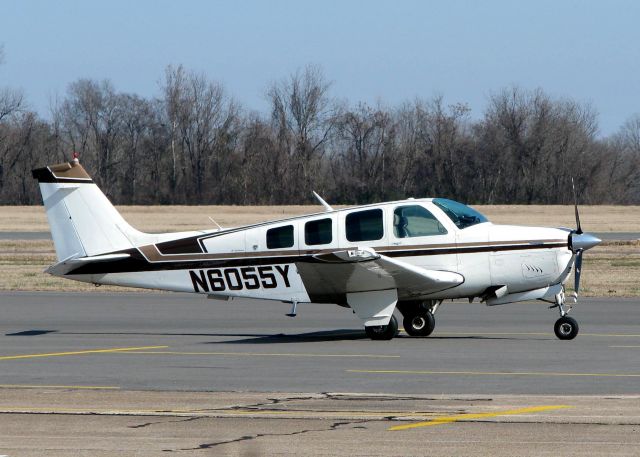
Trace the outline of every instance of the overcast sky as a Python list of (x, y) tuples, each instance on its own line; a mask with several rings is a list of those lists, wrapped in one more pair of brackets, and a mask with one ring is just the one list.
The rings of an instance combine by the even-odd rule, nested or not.
[(0, 68), (0, 85), (23, 88), (32, 107), (45, 115), (51, 97), (64, 94), (68, 84), (79, 78), (110, 79), (118, 90), (148, 96), (156, 95), (167, 64), (181, 64), (223, 83), (230, 93), (249, 109), (265, 110), (264, 92), (269, 83), (311, 63), (320, 65), (333, 85), (332, 93), (338, 98), (373, 103), (379, 100), (391, 105), (419, 96), (443, 95), (448, 103), (467, 102), (475, 118), (480, 117), (489, 95), (510, 84), (529, 89), (540, 87), (555, 97), (568, 97), (591, 104), (598, 110), (602, 135), (613, 133), (630, 115), (640, 112), (640, 1), (487, 1), (328, 1), (176, 1), (109, 0), (105, 1), (38, 1), (0, 0), (0, 44), (4, 44), (5, 62)]

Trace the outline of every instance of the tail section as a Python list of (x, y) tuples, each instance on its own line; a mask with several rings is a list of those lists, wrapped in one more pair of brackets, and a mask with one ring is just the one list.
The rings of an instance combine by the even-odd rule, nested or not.
[(99, 255), (131, 248), (146, 238), (146, 234), (138, 231), (128, 224), (94, 182), (75, 157), (71, 162), (46, 167), (33, 170), (33, 177), (38, 180), (58, 260), (62, 261), (68, 259)]

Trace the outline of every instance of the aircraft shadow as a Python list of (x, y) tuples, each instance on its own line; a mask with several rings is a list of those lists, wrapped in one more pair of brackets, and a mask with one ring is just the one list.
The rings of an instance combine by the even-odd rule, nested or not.
[[(50, 334), (67, 335), (77, 335), (152, 336), (183, 336), (204, 337), (239, 338), (230, 340), (204, 342), (199, 344), (271, 344), (343, 341), (367, 340), (368, 338), (363, 330), (357, 329), (342, 329), (291, 334), (249, 333), (195, 333), (173, 332), (138, 332), (134, 331), (126, 332), (61, 332), (57, 330), (32, 329), (11, 333), (6, 333), (5, 336), (38, 336)], [(529, 338), (502, 336), (463, 335), (447, 336), (412, 337), (405, 334), (400, 334), (395, 338), (402, 339), (449, 340), (539, 340), (539, 338)]]
[(32, 330), (27, 330), (18, 332), (10, 333), (6, 333), (5, 336), (36, 336), (53, 333), (58, 333), (58, 330), (48, 330), (34, 329), (30, 329)]
[[(361, 340), (368, 339), (363, 330), (345, 329), (337, 329), (339, 330), (321, 331), (293, 334), (266, 334), (251, 338), (246, 338), (233, 340), (205, 342), (200, 344), (271, 344), (294, 343), (303, 343), (327, 341), (336, 341)], [(218, 336), (234, 336), (229, 334), (222, 334)]]
[(224, 337), (228, 336), (235, 337), (259, 337), (268, 336), (267, 334), (239, 333), (195, 333), (173, 332), (136, 332), (138, 331), (122, 332), (63, 332), (56, 330), (45, 331), (33, 330), (14, 333), (8, 333), (4, 336), (35, 336), (50, 333), (55, 333), (61, 335), (89, 335), (91, 336), (98, 335), (131, 336), (174, 336), (217, 337)]
[[(369, 340), (363, 330), (345, 329), (339, 330), (310, 332), (297, 334), (274, 334), (234, 340), (205, 342), (200, 344), (270, 344), (293, 343), (299, 343), (359, 340)], [(521, 340), (524, 338), (517, 338), (505, 336), (476, 336), (472, 335), (466, 336), (444, 336), (414, 337), (401, 334), (395, 338), (411, 340), (415, 339), (434, 340)], [(219, 336), (234, 336), (227, 334)]]

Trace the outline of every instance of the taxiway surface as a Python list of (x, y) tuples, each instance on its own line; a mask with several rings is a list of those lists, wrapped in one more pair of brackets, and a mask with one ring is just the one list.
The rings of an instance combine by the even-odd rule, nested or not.
[(404, 334), (391, 341), (369, 341), (350, 310), (331, 305), (299, 305), (297, 318), (284, 317), (290, 305), (263, 301), (218, 301), (188, 294), (150, 293), (113, 294), (6, 292), (0, 294), (0, 385), (101, 386), (122, 389), (202, 391), (319, 392), (347, 392), (435, 394), (497, 394), (600, 395), (640, 393), (640, 303), (635, 299), (584, 299), (571, 313), (580, 322), (580, 333), (574, 341), (558, 341), (551, 330), (558, 314), (541, 303), (518, 304), (489, 308), (479, 303), (445, 302), (436, 315), (436, 329), (430, 338), (412, 338)]

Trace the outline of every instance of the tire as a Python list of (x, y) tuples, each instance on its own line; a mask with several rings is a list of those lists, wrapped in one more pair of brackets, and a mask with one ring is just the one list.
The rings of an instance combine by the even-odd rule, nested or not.
[(403, 322), (403, 326), (406, 332), (411, 336), (425, 337), (430, 335), (433, 331), (435, 327), (435, 319), (432, 313), (428, 311), (418, 311), (420, 312), (405, 315)]
[(365, 326), (365, 330), (366, 334), (370, 339), (375, 340), (390, 340), (396, 336), (398, 331), (398, 324), (396, 318), (392, 315), (388, 325), (376, 326)]
[(575, 338), (579, 332), (579, 328), (578, 324), (576, 320), (568, 316), (564, 316), (557, 320), (554, 326), (554, 331), (557, 337), (561, 340), (570, 340)]

